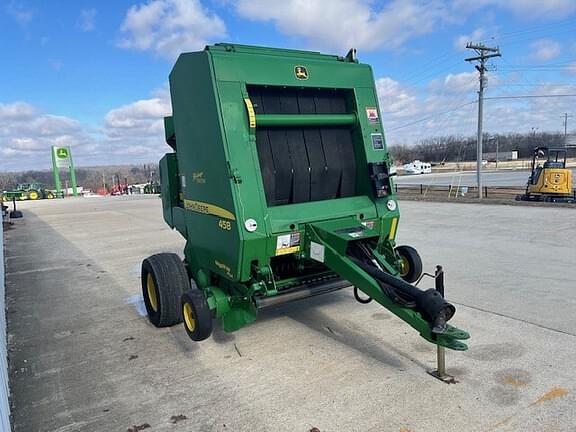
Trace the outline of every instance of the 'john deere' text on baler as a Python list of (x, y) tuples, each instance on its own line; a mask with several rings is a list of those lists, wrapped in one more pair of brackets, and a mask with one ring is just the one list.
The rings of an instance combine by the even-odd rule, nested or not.
[(210, 337), (213, 317), (222, 320), (224, 331), (234, 331), (254, 321), (260, 308), (353, 286), (356, 299), (367, 301), (358, 291), (373, 299), (413, 327), (429, 342), (463, 351), (468, 334), (447, 324), (456, 310), (434, 288), (423, 292), (409, 283), (418, 280), (423, 268), (417, 252), (412, 247), (395, 245), (399, 214), (393, 185), (390, 158), (386, 148), (371, 67), (358, 62), (352, 49), (345, 58), (312, 52), (223, 44), (217, 44), (199, 52), (181, 54), (169, 77), (173, 116), (165, 118), (166, 140), (175, 151), (164, 156), (160, 164), (164, 219), (187, 239), (184, 263), (174, 254), (158, 254), (145, 259), (142, 269), (142, 288), (150, 321), (157, 326), (173, 325), (183, 319), (187, 333), (194, 341)]

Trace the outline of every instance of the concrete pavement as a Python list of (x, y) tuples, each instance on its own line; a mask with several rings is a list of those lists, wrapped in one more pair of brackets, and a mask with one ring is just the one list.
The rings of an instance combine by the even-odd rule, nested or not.
[(463, 353), (448, 352), (448, 368), (457, 378), (458, 384), (446, 385), (425, 374), (435, 364), (435, 348), (380, 306), (356, 304), (349, 290), (264, 311), (256, 323), (229, 335), (217, 328), (212, 338), (199, 344), (188, 340), (182, 327), (155, 330), (142, 315), (139, 275), (140, 260), (153, 253), (167, 251), (181, 253), (184, 241), (162, 221), (160, 200), (155, 197), (120, 197), (22, 203), (25, 217), (6, 233), (8, 317), (14, 431), (125, 431), (134, 426), (153, 431), (309, 431), (314, 427), (321, 431), (575, 431), (576, 417), (576, 322), (573, 311), (576, 304), (574, 210), (413, 202), (403, 202), (399, 241), (419, 248), (428, 270), (441, 263), (447, 270), (447, 297), (458, 303), (455, 324), (471, 332), (470, 351)]

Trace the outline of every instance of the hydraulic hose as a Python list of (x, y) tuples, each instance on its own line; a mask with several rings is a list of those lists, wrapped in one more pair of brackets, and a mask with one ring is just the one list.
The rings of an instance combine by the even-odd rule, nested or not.
[[(439, 292), (434, 289), (423, 291), (408, 283), (379, 269), (372, 264), (372, 257), (366, 255), (365, 248), (356, 248), (354, 255), (349, 255), (350, 259), (370, 276), (374, 278), (381, 288), (384, 294), (394, 302), (404, 307), (416, 310), (433, 326), (433, 332), (440, 333), (444, 331), (447, 322), (452, 318), (455, 313), (455, 307), (446, 301)], [(361, 255), (363, 259), (357, 258), (357, 254)]]

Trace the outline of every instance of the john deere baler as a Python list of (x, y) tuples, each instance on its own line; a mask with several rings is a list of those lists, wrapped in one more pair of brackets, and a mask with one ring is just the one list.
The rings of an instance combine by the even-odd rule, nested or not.
[(188, 334), (195, 341), (211, 336), (213, 318), (222, 320), (224, 331), (235, 331), (255, 320), (261, 308), (353, 286), (355, 296), (361, 303), (373, 299), (413, 327), (429, 342), (461, 351), (468, 334), (447, 324), (456, 311), (436, 289), (422, 290), (412, 285), (422, 274), (422, 262), (414, 248), (394, 244), (400, 216), (393, 185), (390, 157), (387, 151), (371, 67), (358, 62), (354, 51), (343, 57), (310, 52), (225, 44), (217, 44), (199, 52), (181, 54), (169, 76), (173, 116), (165, 118), (166, 141), (175, 151), (164, 156), (160, 163), (164, 219), (187, 239), (184, 263), (175, 254), (158, 254), (145, 259), (142, 268), (142, 288), (150, 321), (157, 326), (173, 325), (183, 320)]

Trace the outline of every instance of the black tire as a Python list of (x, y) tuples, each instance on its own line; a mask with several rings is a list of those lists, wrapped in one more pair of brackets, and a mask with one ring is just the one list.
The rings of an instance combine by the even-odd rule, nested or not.
[(212, 334), (212, 313), (205, 297), (201, 290), (197, 289), (191, 289), (182, 295), (181, 301), (181, 305), (184, 327), (188, 336), (195, 341), (201, 341), (207, 339)]
[(170, 253), (160, 253), (149, 257), (143, 260), (141, 274), (142, 292), (149, 320), (155, 327), (167, 327), (180, 323), (182, 320), (180, 301), (182, 294), (190, 289), (190, 280), (184, 264), (177, 254)]
[(53, 193), (51, 192), (46, 192), (45, 196), (47, 200), (48, 199), (54, 199), (55, 197)]
[(417, 251), (411, 246), (404, 245), (396, 247), (396, 251), (400, 258), (402, 265), (400, 271), (400, 275), (402, 279), (409, 283), (413, 283), (419, 279), (422, 273), (423, 267), (421, 258)]

